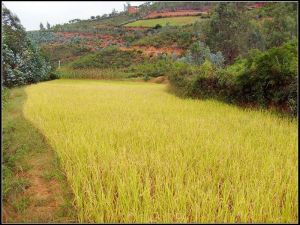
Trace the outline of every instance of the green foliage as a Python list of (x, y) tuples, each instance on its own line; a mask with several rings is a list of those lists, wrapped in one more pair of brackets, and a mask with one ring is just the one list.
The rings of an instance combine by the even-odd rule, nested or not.
[(79, 59), (71, 63), (70, 66), (73, 68), (121, 68), (128, 67), (133, 64), (138, 63), (143, 61), (143, 58), (141, 53), (137, 51), (122, 51), (115, 47), (108, 47), (110, 48), (105, 48), (96, 53), (87, 55), (82, 57)]
[(201, 18), (197, 16), (183, 16), (181, 17), (168, 17), (162, 18), (148, 19), (138, 20), (131, 23), (126, 24), (125, 26), (134, 27), (156, 27), (157, 25), (164, 26), (183, 26), (189, 24), (191, 24), (197, 21), (201, 20)]
[[(85, 20), (73, 20), (68, 23), (52, 26), (51, 30), (55, 32), (59, 31), (60, 32), (79, 32), (96, 33), (100, 33), (100, 32), (109, 30), (112, 31), (119, 26), (120, 26), (125, 23), (129, 22), (136, 18), (135, 14), (130, 14), (128, 15), (124, 13), (117, 13), (119, 14), (108, 16), (108, 17), (103, 15), (102, 17), (103, 18), (90, 20), (91, 19)], [(109, 27), (113, 27), (113, 29), (111, 28)]]
[(257, 50), (251, 52), (246, 64), (246, 69), (237, 79), (237, 95), (244, 101), (257, 102), (262, 105), (276, 104), (277, 105), (286, 105), (290, 100), (291, 104), (290, 108), (294, 108), (293, 113), (296, 113), (296, 109), (293, 105), (296, 101), (296, 97), (295, 93), (297, 92), (296, 87), (297, 77), (297, 41), (287, 43), (280, 47), (274, 47), (265, 52), (261, 52)]
[(24, 212), (29, 205), (29, 197), (22, 197), (21, 199), (17, 201), (12, 203), (12, 205), (17, 212)]
[(204, 44), (205, 43), (198, 41), (200, 42), (196, 42), (191, 45), (188, 50), (185, 57), (182, 59), (191, 64), (197, 65), (201, 65), (206, 61), (207, 61), (211, 62), (214, 66), (219, 67), (223, 67), (224, 63), (224, 58), (221, 52), (218, 52), (215, 54), (211, 52), (209, 47)]
[(132, 75), (130, 76), (140, 77), (144, 76), (151, 77), (165, 76), (168, 72), (172, 70), (172, 61), (168, 58), (161, 57), (157, 57), (155, 58), (149, 59), (144, 61), (143, 63), (138, 63), (140, 64), (133, 65), (128, 68), (128, 73), (129, 71)]
[(237, 56), (241, 54), (246, 46), (247, 40), (247, 31), (249, 26), (249, 22), (247, 18), (243, 15), (242, 11), (238, 10), (236, 5), (232, 3), (222, 2), (217, 5), (217, 6), (207, 26), (206, 31), (206, 41), (212, 50), (216, 52), (218, 51), (222, 52), (225, 58), (225, 62), (231, 64)]
[(186, 29), (188, 28), (182, 27), (178, 27), (166, 26), (159, 29), (158, 29), (153, 32), (149, 31), (147, 36), (141, 38), (133, 43), (133, 45), (144, 46), (165, 47), (176, 46), (180, 48), (186, 49), (187, 48), (192, 44), (193, 40), (193, 34)]
[(203, 7), (212, 6), (213, 6), (217, 3), (213, 2), (196, 2), (198, 1), (192, 2), (184, 2), (185, 1), (179, 2), (174, 1), (172, 2), (165, 2), (161, 1), (163, 2), (152, 2), (152, 4), (150, 5), (148, 5), (148, 9), (151, 10), (156, 10), (158, 11), (163, 10), (167, 10), (186, 9), (198, 9)]
[(70, 79), (105, 79), (116, 80), (114, 79), (120, 80), (127, 79), (133, 77), (135, 77), (134, 74), (129, 73), (124, 70), (126, 69), (109, 68), (105, 69), (101, 68), (85, 68), (75, 69), (68, 67), (62, 67), (56, 71), (56, 75), (57, 74), (59, 78)]
[(54, 32), (48, 31), (28, 31), (27, 34), (28, 37), (34, 42), (38, 44), (45, 43), (62, 42), (64, 41), (61, 37)]
[(44, 57), (50, 62), (52, 68), (54, 68), (54, 69), (58, 67), (58, 62), (60, 61), (62, 65), (66, 64), (79, 57), (86, 54), (91, 52), (91, 49), (84, 46), (80, 44), (74, 44), (68, 43), (70, 44), (56, 44), (42, 45), (41, 48), (41, 52)]
[(2, 86), (1, 89), (1, 95), (2, 109), (4, 109), (6, 107), (8, 99), (9, 93), (8, 89), (6, 87)]
[(2, 10), (3, 28), (3, 70), (2, 77), (3, 85), (9, 87), (31, 83), (35, 83), (41, 81), (49, 79), (48, 73), (49, 73), (51, 67), (49, 65), (41, 55), (37, 46), (29, 40), (26, 34), (24, 29), (20, 23), (19, 19), (14, 15), (4, 6)]
[(41, 22), (40, 24), (40, 29), (41, 31), (45, 30), (44, 26)]
[(270, 16), (272, 16), (272, 20), (265, 20), (263, 24), (263, 33), (265, 37), (266, 41), (267, 48), (281, 45), (285, 42), (297, 37), (297, 10), (296, 3), (291, 2), (287, 3), (281, 2), (283, 3), (278, 3), (273, 6), (273, 10), (270, 12)]
[(187, 66), (181, 67), (169, 74), (169, 78), (174, 91), (175, 90), (183, 95), (203, 98), (212, 97), (231, 102), (246, 104), (249, 103), (265, 107), (274, 106), (291, 114), (296, 115), (297, 111), (297, 81), (298, 77), (297, 68), (297, 41), (293, 41), (278, 47), (274, 47), (264, 52), (257, 50), (252, 50), (247, 58), (235, 60), (235, 63), (223, 69), (217, 69), (210, 61), (206, 61), (202, 65), (198, 67), (197, 73), (191, 73)]

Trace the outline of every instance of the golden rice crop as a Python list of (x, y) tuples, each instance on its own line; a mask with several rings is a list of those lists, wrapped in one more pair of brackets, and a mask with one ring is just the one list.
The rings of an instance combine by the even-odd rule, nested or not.
[(168, 93), (165, 85), (135, 82), (73, 80), (56, 80), (26, 87), (27, 100), (24, 106), (24, 116), (41, 130), (59, 157), (75, 196), (75, 203), (79, 213), (78, 217), (81, 222), (228, 222), (298, 222), (298, 195), (297, 186), (298, 182), (297, 121), (279, 117), (266, 111), (246, 110), (212, 100), (203, 100), (181, 99)]

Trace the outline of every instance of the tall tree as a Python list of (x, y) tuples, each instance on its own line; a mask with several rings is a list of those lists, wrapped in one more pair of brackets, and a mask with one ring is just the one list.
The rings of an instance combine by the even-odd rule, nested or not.
[(47, 25), (47, 30), (50, 30), (51, 28), (51, 26), (48, 21), (47, 23), (46, 27)]
[(246, 47), (247, 39), (247, 33), (249, 25), (249, 21), (247, 17), (241, 13), (241, 11), (237, 10), (236, 5), (232, 3), (220, 2), (216, 7), (214, 12), (208, 25), (206, 40), (208, 44), (213, 51), (221, 51), (225, 57), (226, 63), (232, 63), (235, 58), (244, 51)]
[(48, 79), (48, 75), (50, 67), (43, 57), (41, 55), (38, 48), (29, 40), (26, 34), (25, 30), (21, 24), (17, 16), (15, 15), (8, 9), (2, 4), (2, 26), (3, 30), (2, 35), (3, 40), (2, 47), (3, 52), (2, 55), (2, 66), (3, 64), (2, 77), (3, 85), (8, 87), (20, 85), (30, 83), (36, 82)]
[(266, 42), (267, 48), (276, 46), (277, 47), (290, 40), (297, 37), (297, 3), (290, 2), (286, 3), (282, 2), (280, 3), (273, 3), (273, 9), (271, 15), (272, 19), (265, 20), (263, 24), (263, 31)]
[(45, 30), (44, 26), (41, 21), (40, 25), (40, 29), (41, 31)]

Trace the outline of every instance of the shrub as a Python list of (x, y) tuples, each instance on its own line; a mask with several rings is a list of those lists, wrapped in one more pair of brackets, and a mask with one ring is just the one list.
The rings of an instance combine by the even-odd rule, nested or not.
[(75, 61), (70, 64), (71, 67), (76, 69), (77, 68), (121, 68), (128, 67), (133, 64), (141, 62), (144, 60), (142, 55), (140, 52), (136, 51), (122, 51), (120, 50), (116, 47), (111, 47), (100, 50), (98, 53), (90, 54), (86, 55)]
[(264, 52), (257, 50), (252, 50), (246, 58), (242, 59), (237, 59), (235, 63), (223, 69), (217, 67), (207, 59), (202, 65), (193, 67), (196, 69), (191, 69), (185, 64), (181, 66), (171, 74), (169, 74), (169, 78), (172, 89), (184, 96), (189, 96), (201, 98), (214, 97), (225, 101), (245, 104), (249, 103), (265, 107), (274, 106), (278, 109), (286, 111), (293, 115), (297, 115), (297, 81), (298, 77), (297, 70), (297, 41), (291, 41), (279, 47), (274, 47)]
[(196, 65), (200, 65), (204, 63), (206, 61), (210, 61), (214, 66), (219, 67), (223, 67), (225, 59), (220, 51), (216, 53), (217, 54), (211, 52), (209, 47), (204, 44), (203, 42), (199, 41), (194, 43), (189, 47), (189, 48), (184, 59), (187, 63), (193, 64)]
[(290, 42), (278, 48), (274, 47), (265, 52), (263, 52), (256, 50), (252, 50), (247, 60), (245, 71), (237, 78), (236, 84), (238, 89), (237, 94), (243, 102), (245, 99), (246, 101), (257, 102), (263, 105), (275, 104), (278, 105), (285, 105), (288, 101), (290, 96), (292, 96), (290, 88), (297, 78), (297, 46), (295, 42)]
[(150, 77), (156, 77), (166, 75), (171, 69), (172, 71), (172, 63), (170, 59), (168, 58), (160, 58), (156, 57), (156, 58), (146, 60), (142, 63), (130, 66), (128, 69), (129, 72), (136, 74), (136, 76), (142, 76), (147, 75)]

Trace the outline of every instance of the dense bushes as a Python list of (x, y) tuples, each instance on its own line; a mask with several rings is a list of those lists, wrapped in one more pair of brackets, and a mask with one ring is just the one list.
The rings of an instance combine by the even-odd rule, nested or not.
[(164, 47), (168, 47), (176, 45), (178, 47), (183, 48), (187, 48), (192, 44), (193, 40), (193, 34), (186, 29), (188, 28), (182, 27), (165, 26), (159, 29), (153, 29), (153, 32), (149, 32), (147, 36), (141, 38), (133, 43), (133, 45), (145, 46)]
[(172, 88), (182, 95), (204, 98), (212, 97), (235, 103), (259, 105), (265, 107), (274, 106), (289, 112), (293, 114), (297, 114), (297, 81), (298, 77), (297, 72), (297, 42), (293, 41), (285, 44), (279, 47), (274, 47), (264, 52), (257, 50), (253, 50), (245, 59), (239, 59), (233, 64), (223, 69), (219, 69), (210, 62), (206, 61), (193, 72), (191, 68), (184, 64), (168, 75)]
[(59, 60), (62, 66), (63, 65), (85, 54), (89, 53), (93, 50), (92, 49), (80, 44), (50, 44), (46, 45), (42, 45), (41, 48), (41, 53), (50, 63), (51, 67), (57, 69), (58, 65)]
[(116, 47), (110, 47), (101, 50), (97, 53), (91, 54), (84, 56), (77, 60), (71, 63), (70, 66), (73, 68), (118, 68), (129, 67), (130, 65), (138, 63), (143, 61), (143, 59), (142, 54), (138, 51), (122, 51), (120, 50)]
[[(237, 96), (239, 96), (240, 100), (252, 102), (257, 102), (261, 105), (266, 105), (273, 104), (283, 106), (291, 101), (296, 101), (296, 85), (294, 85), (297, 81), (297, 45), (296, 41), (291, 43), (287, 43), (280, 47), (274, 47), (265, 52), (256, 51), (252, 51), (247, 60), (245, 72), (238, 76), (236, 81), (237, 91)], [(296, 107), (292, 111), (296, 112)], [(289, 105), (291, 109), (294, 106)]]
[(130, 66), (127, 71), (134, 74), (130, 76), (141, 77), (156, 77), (166, 75), (171, 69), (172, 71), (172, 65), (171, 60), (169, 57), (165, 56), (161, 56), (159, 57), (147, 59), (142, 63)]
[(45, 80), (49, 80), (49, 72), (51, 68), (42, 55), (36, 45), (29, 40), (23, 27), (20, 23), (18, 17), (12, 14), (7, 8), (3, 7), (2, 12), (3, 41), (2, 50), (2, 66), (3, 64), (2, 79), (3, 85), (9, 87), (26, 84), (34, 83)]

